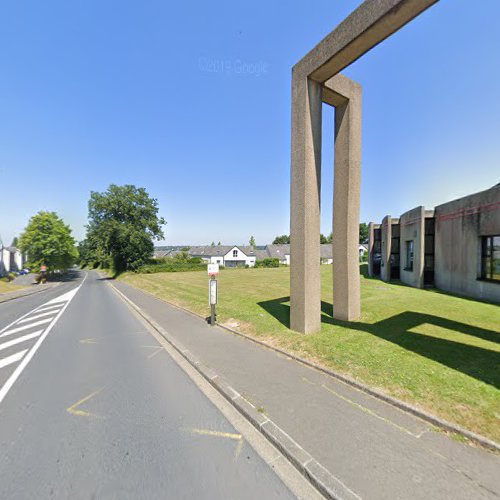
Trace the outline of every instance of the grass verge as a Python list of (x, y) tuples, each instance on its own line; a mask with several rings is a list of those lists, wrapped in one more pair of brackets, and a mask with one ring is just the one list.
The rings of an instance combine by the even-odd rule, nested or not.
[(25, 288), (25, 287), (17, 285), (11, 284), (13, 283), (8, 283), (1, 281), (0, 282), (0, 294), (8, 293), (9, 292), (19, 290)]
[[(350, 323), (333, 320), (331, 292), (332, 266), (322, 266), (322, 330), (317, 334), (305, 336), (289, 330), (289, 268), (273, 268), (225, 270), (219, 276), (218, 321), (342, 373), (491, 439), (500, 443), (500, 306), (449, 295), (435, 290), (423, 290), (361, 277), (362, 317), (360, 321)], [(170, 302), (208, 316), (207, 295), (207, 277), (205, 272), (185, 272), (187, 273), (123, 274), (120, 279)]]

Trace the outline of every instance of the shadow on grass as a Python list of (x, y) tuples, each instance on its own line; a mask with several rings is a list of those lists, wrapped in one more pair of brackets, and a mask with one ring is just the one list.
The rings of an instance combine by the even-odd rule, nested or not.
[[(322, 301), (321, 306), (323, 323), (339, 326), (352, 330), (362, 331), (393, 343), (407, 350), (428, 358), (497, 388), (500, 388), (500, 353), (495, 351), (443, 338), (439, 338), (411, 331), (414, 328), (424, 324), (430, 324), (496, 343), (500, 343), (500, 333), (437, 316), (410, 311), (406, 311), (376, 323), (349, 322), (337, 320), (332, 317), (333, 306), (326, 302)], [(290, 328), (290, 315), (289, 296), (262, 302), (257, 304), (281, 322), (285, 327)]]

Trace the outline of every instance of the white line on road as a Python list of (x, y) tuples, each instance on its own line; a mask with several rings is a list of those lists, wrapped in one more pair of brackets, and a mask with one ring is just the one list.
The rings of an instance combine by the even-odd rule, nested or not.
[(44, 330), (39, 330), (35, 332), (30, 334), (28, 334), (23, 336), (6, 342), (2, 344), (0, 344), (0, 350), (3, 350), (19, 343), (32, 339), (41, 335), (43, 331)]
[(42, 312), (44, 313), (33, 315), (35, 316), (30, 316), (27, 318), (18, 321), (18, 324), (26, 323), (27, 322), (51, 315), (55, 315), (57, 312), (55, 309), (54, 311)]
[(0, 335), (0, 338), (6, 336), (14, 334), (27, 329), (49, 323), (52, 321), (52, 318), (48, 318), (43, 320), (37, 321), (33, 323), (27, 324), (21, 327), (15, 328), (11, 330), (6, 331)]
[[(67, 293), (52, 300), (44, 305), (49, 305), (58, 302), (65, 301), (64, 305), (57, 315), (39, 338), (35, 344), (22, 360), (0, 390), (0, 403), (1, 403), (17, 379), (23, 371), (53, 327), (64, 312), (76, 294), (82, 286), (87, 278), (87, 273), (79, 286)], [(22, 317), (26, 317), (29, 313)]]
[(12, 355), (7, 357), (0, 360), (0, 368), (2, 368), (18, 361), (23, 357), (28, 350), (27, 349), (22, 351), (21, 351)]
[[(62, 302), (57, 304), (49, 306), (41, 306), (34, 311), (32, 312), (43, 312), (51, 310), (54, 310), (55, 312), (63, 306)], [(27, 313), (30, 314), (32, 313)]]

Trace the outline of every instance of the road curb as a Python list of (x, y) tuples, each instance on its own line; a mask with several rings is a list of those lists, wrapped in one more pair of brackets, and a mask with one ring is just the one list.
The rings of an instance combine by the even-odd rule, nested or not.
[[(456, 424), (450, 422), (405, 402), (370, 387), (348, 376), (333, 371), (277, 347), (270, 345), (265, 342), (227, 326), (223, 324), (217, 323), (218, 326), (233, 334), (237, 335), (290, 358), (305, 365), (328, 375), (389, 404), (396, 407), (404, 412), (409, 413), (445, 431), (460, 435), (470, 441), (496, 453), (500, 453), (500, 444), (486, 437), (468, 430)], [(188, 309), (158, 297), (147, 291), (133, 287), (138, 290), (196, 317), (205, 320), (205, 317)], [(118, 291), (116, 287), (112, 287)]]
[(292, 438), (270, 419), (258, 411), (253, 404), (248, 401), (214, 371), (202, 363), (187, 349), (130, 299), (113, 285), (109, 283), (115, 292), (146, 321), (214, 387), (220, 393), (258, 430), (277, 448), (282, 452), (298, 471), (302, 473), (319, 492), (329, 499), (336, 500), (360, 500), (359, 496), (352, 491), (330, 472), (318, 462)]

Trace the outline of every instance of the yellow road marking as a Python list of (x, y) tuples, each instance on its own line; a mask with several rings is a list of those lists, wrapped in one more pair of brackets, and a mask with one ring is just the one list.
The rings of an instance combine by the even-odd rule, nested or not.
[(191, 433), (192, 432), (196, 434), (210, 436), (226, 438), (236, 440), (242, 440), (242, 435), (240, 434), (230, 433), (217, 431), (213, 431), (205, 429), (191, 429)]
[(226, 432), (214, 431), (206, 429), (198, 429), (194, 428), (196, 429), (191, 429), (191, 432), (200, 435), (217, 437), (230, 439), (238, 441), (235, 451), (234, 456), (234, 461), (237, 461), (242, 450), (244, 442), (243, 438), (241, 434), (231, 433)]
[(98, 343), (97, 339), (93, 338), (86, 338), (88, 339), (84, 339), (80, 340), (80, 343), (87, 344), (96, 344)]
[(147, 345), (143, 345), (139, 347), (146, 348), (156, 349), (156, 351), (151, 354), (147, 356), (147, 359), (150, 359), (156, 355), (163, 350), (164, 350), (164, 347), (159, 345), (153, 345), (155, 346)]
[(77, 407), (86, 402), (96, 395), (102, 391), (102, 388), (101, 388), (85, 397), (81, 399), (69, 407), (67, 408), (67, 412), (73, 415), (77, 416), (81, 416), (90, 417), (90, 416), (97, 417), (97, 415), (95, 415), (86, 411), (77, 409)]

